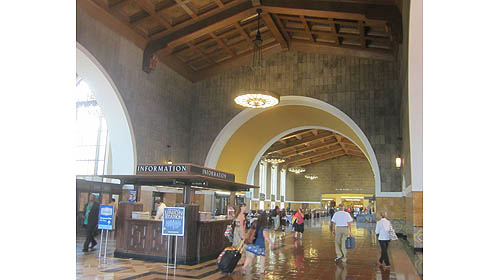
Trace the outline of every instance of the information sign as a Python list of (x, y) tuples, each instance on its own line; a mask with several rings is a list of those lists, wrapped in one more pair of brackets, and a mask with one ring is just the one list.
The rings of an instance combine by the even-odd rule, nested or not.
[(113, 228), (113, 219), (114, 207), (111, 205), (100, 205), (99, 215), (98, 224), (98, 229), (107, 230), (112, 230)]
[(165, 207), (164, 210), (163, 220), (162, 227), (162, 235), (175, 236), (184, 236), (185, 212), (185, 208), (181, 207)]
[(135, 190), (130, 190), (129, 195), (129, 202), (135, 202), (136, 200), (137, 191)]

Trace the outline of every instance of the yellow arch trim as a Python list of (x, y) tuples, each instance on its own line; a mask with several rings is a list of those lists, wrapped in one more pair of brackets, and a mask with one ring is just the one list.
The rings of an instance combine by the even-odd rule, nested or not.
[(307, 106), (293, 105), (281, 106), (261, 113), (252, 118), (242, 125), (231, 137), (227, 142), (218, 160), (216, 169), (235, 174), (235, 182), (246, 183), (246, 179), (254, 159), (264, 145), (270, 141), (277, 135), (293, 128), (304, 126), (320, 126), (329, 128), (349, 138), (367, 155), (367, 150), (357, 135), (345, 122), (331, 114), (319, 109)]

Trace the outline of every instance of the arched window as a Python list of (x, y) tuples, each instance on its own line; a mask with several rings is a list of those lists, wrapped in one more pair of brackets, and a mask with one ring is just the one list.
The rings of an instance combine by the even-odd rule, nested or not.
[(94, 95), (86, 83), (81, 78), (77, 76), (76, 91), (76, 163), (76, 175), (102, 175), (105, 173), (106, 161), (108, 154), (108, 130), (106, 121), (98, 104)]

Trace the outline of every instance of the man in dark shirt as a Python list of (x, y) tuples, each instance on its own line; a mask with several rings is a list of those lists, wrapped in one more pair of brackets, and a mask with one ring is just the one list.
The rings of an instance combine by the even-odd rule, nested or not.
[(97, 232), (97, 227), (99, 214), (99, 210), (100, 206), (96, 199), (95, 195), (91, 194), (89, 198), (89, 202), (85, 205), (84, 209), (84, 213), (85, 217), (83, 226), (86, 228), (86, 239), (83, 246), (83, 252), (88, 252), (89, 244), (92, 243), (89, 249), (93, 249), (97, 245), (97, 241), (94, 238)]

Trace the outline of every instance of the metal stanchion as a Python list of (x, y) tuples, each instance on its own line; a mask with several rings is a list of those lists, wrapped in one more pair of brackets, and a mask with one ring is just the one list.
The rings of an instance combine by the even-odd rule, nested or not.
[(174, 263), (174, 269), (176, 268), (176, 264), (177, 248), (177, 244), (178, 238), (179, 237), (175, 236), (175, 241), (176, 239), (175, 244), (175, 248)]
[(98, 258), (102, 257), (101, 256), (102, 242), (102, 240), (103, 230), (101, 229), (100, 243), (99, 248), (99, 253)]
[[(106, 230), (106, 238), (104, 250), (104, 263), (106, 263), (107, 246), (108, 240), (108, 236), (109, 230)], [(101, 238), (102, 240), (102, 235)]]

